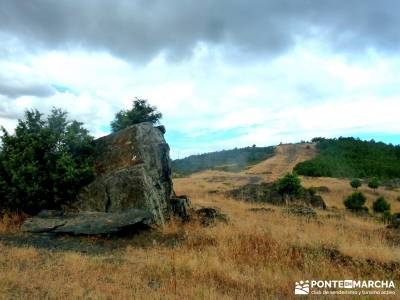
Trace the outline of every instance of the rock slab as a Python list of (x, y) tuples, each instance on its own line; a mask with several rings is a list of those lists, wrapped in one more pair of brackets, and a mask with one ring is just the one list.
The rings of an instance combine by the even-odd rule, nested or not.
[(21, 228), (23, 231), (35, 233), (66, 233), (76, 235), (91, 235), (106, 234), (120, 231), (132, 227), (140, 225), (149, 225), (154, 222), (152, 214), (146, 210), (132, 209), (125, 210), (127, 211), (117, 213), (95, 212), (71, 212), (49, 211), (43, 211), (38, 215), (25, 221)]

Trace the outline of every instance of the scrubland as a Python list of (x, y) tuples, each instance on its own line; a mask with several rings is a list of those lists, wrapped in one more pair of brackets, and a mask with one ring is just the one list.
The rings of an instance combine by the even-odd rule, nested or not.
[[(400, 237), (398, 233), (385, 229), (383, 224), (376, 220), (353, 216), (340, 208), (320, 211), (317, 220), (310, 220), (281, 213), (279, 208), (265, 205), (253, 204), (228, 199), (222, 194), (208, 193), (217, 187), (215, 183), (208, 183), (203, 173), (202, 180), (194, 178), (176, 179), (175, 186), (177, 193), (191, 196), (194, 206), (209, 206), (218, 207), (229, 216), (229, 224), (219, 223), (210, 227), (203, 227), (195, 220), (185, 224), (175, 219), (164, 227), (145, 232), (120, 240), (116, 238), (86, 238), (88, 243), (113, 243), (113, 249), (97, 254), (86, 252), (17, 246), (7, 243), (0, 243), (0, 298), (10, 298), (41, 299), (46, 298), (73, 299), (240, 299), (278, 299), (294, 297), (294, 282), (303, 279), (390, 279), (400, 281)], [(1, 234), (18, 233), (19, 218), (7, 217), (1, 224)], [(274, 212), (250, 212), (251, 207), (272, 207)]]
[[(213, 226), (203, 227), (196, 218), (186, 224), (174, 219), (165, 226), (122, 237), (58, 237), (67, 244), (70, 239), (78, 239), (86, 247), (70, 249), (51, 247), (51, 241), (44, 240), (39, 247), (33, 243), (23, 243), (27, 236), (20, 233), (18, 228), (23, 216), (5, 216), (0, 224), (0, 298), (9, 299), (228, 299), (293, 299), (295, 281), (316, 279), (321, 280), (360, 279), (394, 280), (399, 294), (400, 274), (400, 234), (398, 230), (389, 230), (378, 218), (357, 216), (345, 211), (342, 199), (353, 191), (346, 180), (329, 178), (301, 178), (304, 186), (326, 186), (330, 192), (320, 192), (329, 207), (327, 211), (318, 210), (317, 219), (308, 219), (283, 213), (280, 207), (257, 203), (250, 203), (227, 198), (223, 192), (250, 182), (268, 181), (290, 169), (300, 158), (288, 146), (291, 156), (283, 152), (268, 162), (239, 173), (209, 171), (174, 180), (175, 193), (191, 196), (193, 207), (210, 206), (219, 208), (230, 217), (228, 223), (218, 222)], [(400, 203), (396, 199), (399, 191), (379, 188), (376, 192), (362, 186), (362, 191), (367, 195), (369, 207), (378, 195), (384, 195), (392, 205), (392, 211), (400, 211)], [(250, 211), (257, 207), (271, 208), (272, 211)], [(18, 236), (22, 243), (16, 243), (14, 239), (3, 239), (8, 236)], [(267, 173), (259, 170), (272, 170)], [(395, 296), (384, 296), (389, 299)]]

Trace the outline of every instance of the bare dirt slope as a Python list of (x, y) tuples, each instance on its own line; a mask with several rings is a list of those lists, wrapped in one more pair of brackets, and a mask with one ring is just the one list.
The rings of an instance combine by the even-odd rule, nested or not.
[(296, 165), (301, 162), (313, 158), (317, 153), (315, 144), (286, 144), (277, 146), (275, 150), (275, 155), (272, 157), (253, 166), (245, 171), (246, 174), (253, 175), (262, 175), (266, 181), (271, 181), (275, 180), (283, 175), (288, 172), (291, 172)]
[[(249, 183), (271, 182), (274, 181), (288, 172), (291, 172), (298, 163), (312, 158), (318, 153), (315, 144), (286, 144), (277, 146), (275, 152), (274, 156), (255, 165), (239, 173), (216, 171), (206, 171), (194, 174), (189, 177), (178, 179), (180, 183), (196, 189), (202, 189), (207, 192), (211, 193), (227, 191)], [(344, 209), (343, 200), (354, 191), (349, 184), (350, 179), (331, 178), (323, 177), (318, 178), (301, 176), (302, 184), (306, 187), (326, 187), (329, 191), (320, 193), (329, 207), (336, 207)], [(375, 191), (369, 189), (365, 183), (359, 190), (366, 194), (367, 200), (366, 204), (371, 210), (373, 201), (379, 196), (383, 196), (388, 200), (392, 207), (392, 211), (396, 212), (400, 210), (400, 203), (397, 199), (400, 194), (400, 189), (389, 189), (381, 187)]]
[(274, 156), (248, 168), (241, 172), (236, 173), (223, 171), (211, 170), (196, 173), (184, 178), (178, 178), (180, 179), (175, 181), (191, 187), (199, 188), (212, 193), (227, 191), (249, 183), (272, 182), (286, 173), (291, 172), (297, 163), (313, 158), (317, 152), (315, 144), (307, 143), (309, 144), (286, 144), (276, 146)]

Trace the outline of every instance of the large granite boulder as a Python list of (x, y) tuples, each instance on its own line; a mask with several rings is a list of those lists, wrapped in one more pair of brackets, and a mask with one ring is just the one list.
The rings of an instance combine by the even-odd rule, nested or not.
[(156, 223), (163, 224), (171, 211), (170, 199), (173, 194), (171, 171), (171, 163), (169, 155), (169, 147), (164, 138), (163, 134), (165, 130), (155, 127), (150, 123), (141, 123), (101, 138), (95, 141), (97, 151), (96, 168), (97, 175), (94, 181), (87, 186), (79, 193), (75, 207), (82, 211), (117, 212), (132, 208), (147, 210), (153, 214)]
[(31, 232), (66, 232), (76, 234), (93, 234), (117, 231), (125, 227), (140, 223), (145, 224), (164, 224), (169, 216), (176, 208), (171, 199), (177, 199), (173, 191), (171, 172), (171, 161), (169, 155), (169, 147), (164, 138), (165, 129), (163, 126), (153, 127), (151, 123), (141, 123), (101, 138), (94, 141), (96, 148), (96, 159), (95, 163), (96, 175), (94, 180), (80, 191), (75, 202), (74, 202), (62, 212), (56, 212), (49, 216), (45, 213), (27, 220), (22, 229)]

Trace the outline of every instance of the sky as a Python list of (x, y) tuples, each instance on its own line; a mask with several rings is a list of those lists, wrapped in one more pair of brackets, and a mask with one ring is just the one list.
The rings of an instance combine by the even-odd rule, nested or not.
[(329, 137), (352, 136), (400, 145), (400, 1), (394, 0), (242, 0), (191, 0), (84, 0), (34, 0), (28, 1), (0, 0), (0, 124), (11, 132), (26, 109), (35, 108), (45, 113), (53, 107), (66, 109), (72, 118), (83, 122), (94, 136), (99, 137), (110, 133), (110, 123), (119, 110), (129, 108), (135, 97), (147, 99), (163, 113), (162, 123), (167, 129), (166, 137), (173, 158), (181, 158), (187, 155), (251, 145), (264, 146), (310, 139), (319, 136)]

